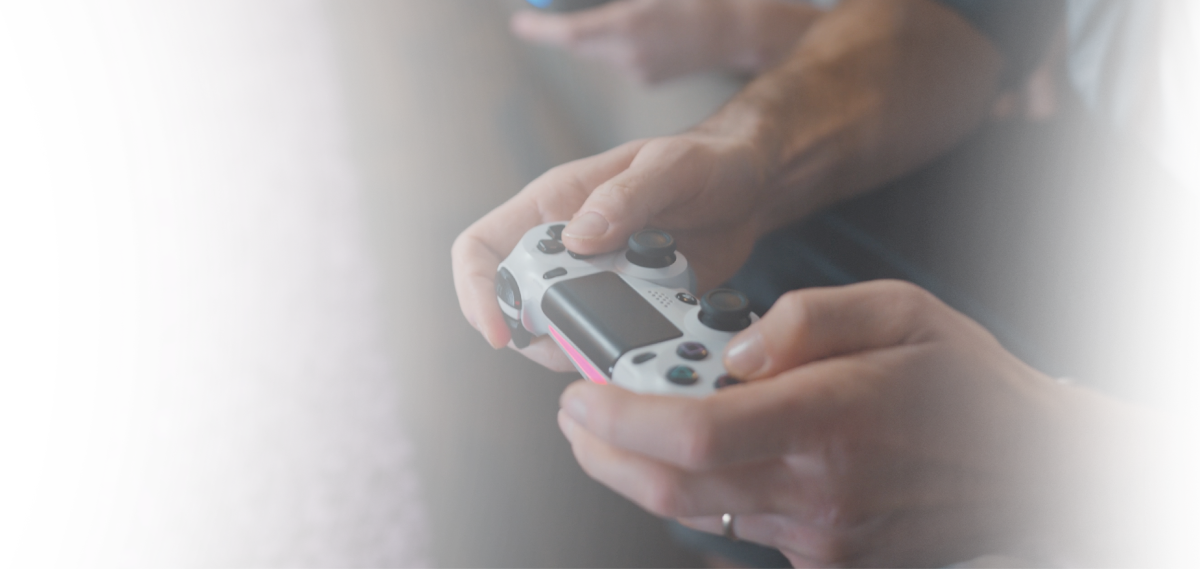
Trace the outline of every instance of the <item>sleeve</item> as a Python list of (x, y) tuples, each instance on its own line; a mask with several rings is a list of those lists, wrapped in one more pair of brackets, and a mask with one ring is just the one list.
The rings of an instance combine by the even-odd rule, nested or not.
[(992, 41), (1006, 59), (1006, 65), (1001, 81), (1004, 86), (1010, 86), (1026, 78), (1040, 62), (1054, 35), (1064, 21), (1065, 2), (1061, 0), (934, 0), (955, 11)]

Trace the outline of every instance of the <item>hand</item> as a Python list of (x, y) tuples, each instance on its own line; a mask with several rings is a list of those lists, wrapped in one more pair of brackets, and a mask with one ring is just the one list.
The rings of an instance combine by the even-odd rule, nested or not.
[[(622, 249), (631, 234), (649, 225), (670, 231), (695, 270), (701, 290), (714, 286), (733, 274), (748, 256), (755, 241), (763, 231), (756, 208), (766, 175), (757, 149), (736, 137), (694, 132), (683, 135), (632, 142), (605, 153), (559, 166), (530, 183), (524, 190), (465, 230), (455, 241), (452, 252), (456, 290), (465, 317), (495, 347), (502, 347), (511, 340), (496, 300), (493, 281), (498, 266), (529, 228), (548, 221), (571, 220), (563, 232), (563, 243), (571, 250), (585, 255)], [(521, 353), (552, 369), (567, 371), (573, 368), (549, 338), (538, 338)]]
[(511, 22), (512, 31), (524, 40), (566, 49), (580, 56), (602, 61), (640, 82), (653, 83), (707, 69), (725, 69), (756, 73), (781, 60), (821, 11), (807, 4), (774, 0), (706, 0), (701, 2), (670, 0), (619, 0), (593, 9), (567, 14), (555, 14), (527, 11), (516, 13)]
[(698, 530), (721, 533), (721, 513), (736, 514), (734, 530), (740, 538), (779, 548), (796, 565), (942, 566), (986, 553), (1026, 553), (1037, 539), (1066, 541), (1065, 521), (1054, 514), (1073, 511), (1069, 488), (1088, 479), (1087, 468), (1069, 468), (1080, 445), (1075, 426), (1098, 407), (1078, 389), (1060, 386), (1007, 353), (984, 329), (911, 284), (881, 281), (839, 288), (806, 290), (787, 294), (761, 320), (737, 336), (726, 351), (725, 364), (733, 374), (753, 381), (701, 400), (635, 394), (615, 387), (576, 382), (562, 396), (559, 423), (585, 472), (658, 516), (675, 517)]
[(1058, 116), (1062, 88), (1061, 79), (1062, 66), (1067, 54), (1067, 26), (1060, 26), (1046, 51), (1045, 57), (1031, 73), (1019, 90), (1002, 92), (991, 109), (991, 119), (999, 121), (1010, 120), (1021, 114), (1029, 122), (1045, 122)]

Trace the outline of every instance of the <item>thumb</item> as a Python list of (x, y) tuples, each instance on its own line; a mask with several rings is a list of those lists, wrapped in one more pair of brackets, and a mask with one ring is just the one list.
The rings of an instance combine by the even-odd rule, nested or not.
[(726, 347), (725, 368), (736, 377), (747, 380), (773, 377), (785, 371), (819, 360), (859, 352), (918, 342), (935, 334), (934, 327), (939, 315), (953, 311), (923, 289), (903, 281), (874, 281), (842, 287), (816, 288), (793, 291), (781, 297), (762, 319), (737, 335)]
[(671, 206), (685, 203), (702, 190), (706, 169), (704, 164), (689, 164), (679, 159), (680, 153), (671, 149), (675, 144), (668, 139), (656, 139), (644, 143), (626, 169), (600, 185), (591, 193), (562, 232), (563, 242), (572, 251), (582, 254), (598, 254), (622, 248), (630, 235), (646, 227), (651, 220)]

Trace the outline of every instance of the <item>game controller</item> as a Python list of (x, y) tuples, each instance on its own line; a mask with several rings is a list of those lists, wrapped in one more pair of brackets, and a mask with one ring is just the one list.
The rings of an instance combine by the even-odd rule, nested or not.
[(757, 320), (745, 295), (730, 289), (715, 289), (697, 299), (695, 278), (684, 255), (676, 251), (673, 237), (665, 231), (647, 228), (630, 236), (627, 249), (589, 257), (567, 251), (560, 237), (566, 223), (547, 223), (529, 230), (498, 269), (495, 284), (498, 302), (517, 348), (526, 347), (534, 336), (549, 334), (583, 376), (597, 383), (611, 383), (637, 392), (701, 396), (741, 382), (726, 374), (721, 360), (724, 347), (735, 334)]

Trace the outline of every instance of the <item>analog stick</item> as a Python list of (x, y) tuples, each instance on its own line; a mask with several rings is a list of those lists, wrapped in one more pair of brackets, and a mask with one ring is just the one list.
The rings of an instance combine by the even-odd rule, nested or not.
[(628, 241), (628, 249), (626, 257), (632, 264), (647, 268), (663, 268), (672, 265), (676, 259), (675, 251), (676, 247), (675, 241), (669, 233), (656, 229), (645, 229), (631, 235)]
[(747, 297), (738, 291), (730, 289), (714, 289), (701, 297), (699, 319), (702, 323), (709, 327), (717, 330), (730, 332), (743, 330), (750, 325), (750, 306)]

